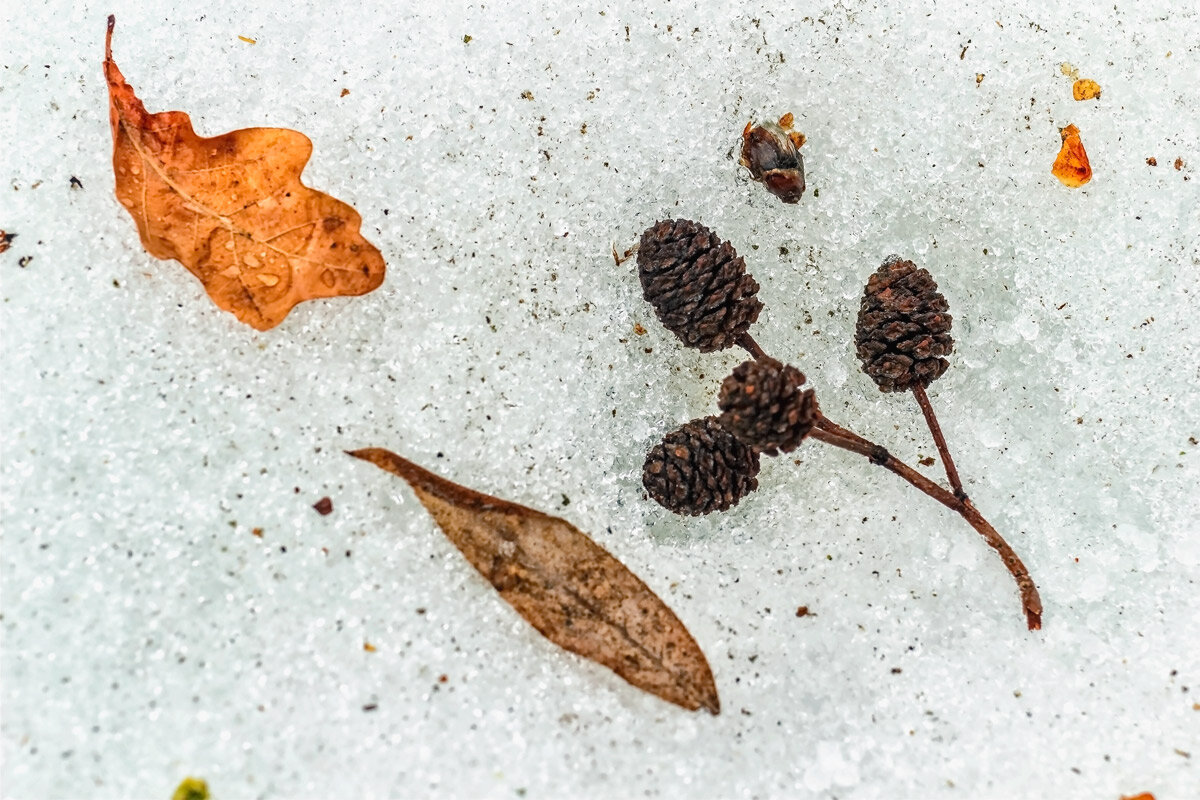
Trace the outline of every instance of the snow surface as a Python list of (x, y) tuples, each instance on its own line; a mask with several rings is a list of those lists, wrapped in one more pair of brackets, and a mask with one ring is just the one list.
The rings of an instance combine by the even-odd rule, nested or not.
[[(0, 28), (0, 228), (20, 235), (0, 258), (3, 494), (2, 601), (3, 795), (16, 798), (166, 798), (187, 774), (206, 778), (216, 798), (387, 797), (1112, 798), (1150, 790), (1160, 800), (1200, 797), (1200, 356), (1200, 14), (1172, 2), (1090, 4), (1083, 13), (1035, 2), (764, 5), (721, 3), (266, 3), (4, 3)], [(684, 350), (642, 302), (633, 261), (614, 267), (610, 247), (626, 248), (655, 220), (679, 215), (708, 223), (745, 255), (767, 308), (753, 332), (768, 351), (805, 369), (827, 414), (912, 462), (936, 454), (912, 398), (879, 394), (851, 355), (860, 287), (886, 254), (901, 253), (933, 271), (955, 314), (953, 367), (930, 391), (970, 495), (1028, 563), (1046, 604), (1044, 631), (1026, 632), (1012, 579), (964, 521), (865, 460), (813, 443), (764, 467), (760, 490), (726, 515), (676, 519), (642, 496), (642, 455), (669, 427), (713, 411), (718, 383), (743, 355)], [(384, 287), (365, 297), (303, 303), (278, 329), (259, 334), (214, 307), (182, 266), (149, 258), (114, 194), (102, 59), (105, 15), (116, 13), (115, 59), (151, 110), (185, 109), (203, 135), (258, 125), (298, 128), (315, 142), (305, 181), (355, 206), (390, 267)], [(472, 487), (567, 517), (626, 562), (676, 609), (709, 657), (724, 704), (720, 716), (680, 711), (542, 640), (466, 565), (401, 482), (341, 452), (382, 445)], [(788, 111), (805, 134), (809, 194), (787, 207), (750, 181), (735, 159), (742, 125)], [(1065, 189), (1048, 172), (1066, 124), (1078, 124), (1096, 176), (1082, 190)], [(1104, 88), (1099, 101), (1074, 102), (1064, 61)], [(309, 506), (328, 494), (335, 511), (322, 517)]]

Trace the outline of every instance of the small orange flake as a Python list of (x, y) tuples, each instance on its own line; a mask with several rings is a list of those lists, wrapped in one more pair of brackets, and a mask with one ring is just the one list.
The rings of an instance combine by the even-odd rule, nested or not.
[(258, 538), (262, 538), (264, 531), (262, 527), (256, 527), (251, 530), (252, 535)]
[(639, 323), (635, 323), (634, 330), (635, 334), (640, 335), (645, 335), (648, 331)]
[(1086, 184), (1092, 178), (1092, 172), (1086, 152), (1080, 138), (1078, 128), (1073, 124), (1061, 129), (1062, 146), (1056, 158), (1052, 168), (1052, 174), (1056, 177), (1067, 187), (1076, 188)]
[(1154, 157), (1150, 157), (1146, 159), (1146, 164), (1152, 167), (1157, 166), (1157, 159)]
[(1175, 160), (1173, 165), (1175, 170), (1178, 171), (1182, 170), (1184, 163), (1183, 159), (1181, 157), (1177, 157)]
[(254, 39), (239, 35), (238, 38), (242, 41), (252, 45), (256, 44), (256, 39)]
[(1131, 796), (1122, 795), (1120, 800), (1155, 800), (1154, 794), (1147, 792)]
[(369, 642), (364, 641), (363, 646), (363, 650), (367, 652), (376, 652), (377, 648)]
[(1072, 89), (1073, 96), (1076, 101), (1082, 101), (1095, 99), (1101, 97), (1101, 88), (1099, 84), (1089, 79), (1079, 79), (1074, 82)]

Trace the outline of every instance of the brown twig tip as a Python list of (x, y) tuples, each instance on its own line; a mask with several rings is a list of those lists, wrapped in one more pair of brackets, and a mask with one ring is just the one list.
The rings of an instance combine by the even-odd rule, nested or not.
[(1012, 548), (969, 500), (957, 496), (897, 459), (883, 448), (834, 423), (821, 415), (809, 437), (858, 454), (894, 473), (930, 497), (962, 516), (984, 539), (988, 545), (995, 549), (1017, 585), (1030, 630), (1040, 629), (1042, 606), (1037, 589), (1024, 564)]
[(106, 45), (105, 57), (107, 61), (112, 61), (112, 50), (111, 45), (113, 33), (115, 25), (115, 15), (110, 14), (107, 18)]

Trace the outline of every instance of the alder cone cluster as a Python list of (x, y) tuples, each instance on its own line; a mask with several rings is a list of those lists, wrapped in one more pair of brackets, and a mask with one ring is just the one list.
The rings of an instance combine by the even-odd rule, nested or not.
[(743, 442), (763, 454), (771, 456), (794, 451), (816, 423), (817, 406), (813, 389), (801, 389), (807, 379), (799, 369), (767, 357), (742, 363), (722, 383), (718, 402), (722, 412), (719, 419), (722, 426)]
[(672, 512), (694, 516), (727, 509), (737, 504), (744, 496), (757, 489), (757, 476), (760, 466), (758, 453), (721, 426), (716, 417), (711, 416), (692, 421), (669, 433), (648, 452), (643, 469), (643, 485), (654, 500)]
[(691, 220), (663, 220), (643, 232), (639, 245), (637, 260), (644, 297), (654, 308), (658, 319), (686, 345), (707, 352), (724, 349), (737, 344), (737, 340), (756, 320), (763, 305), (757, 298), (758, 284), (746, 271), (744, 261), (729, 243), (724, 241), (708, 228)]
[(892, 256), (868, 279), (858, 316), (855, 340), (857, 355), (866, 374), (872, 378), (882, 391), (906, 391), (917, 385), (925, 387), (942, 375), (950, 364), (945, 357), (953, 351), (953, 340), (950, 334), (952, 320), (946, 300), (929, 272), (909, 261)]

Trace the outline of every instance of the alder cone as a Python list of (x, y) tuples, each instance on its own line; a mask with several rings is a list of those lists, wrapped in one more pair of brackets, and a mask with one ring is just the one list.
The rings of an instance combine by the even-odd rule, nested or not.
[(743, 362), (722, 382), (718, 404), (721, 409), (720, 423), (737, 438), (761, 453), (772, 456), (796, 449), (816, 422), (817, 408), (814, 390), (801, 388), (807, 379), (799, 369), (770, 358)]
[(953, 351), (953, 340), (950, 334), (952, 316), (947, 313), (948, 305), (929, 272), (910, 261), (892, 256), (868, 280), (858, 315), (855, 344), (864, 372), (873, 379), (882, 391), (906, 391), (917, 385), (925, 387), (942, 375), (950, 364), (945, 357)]
[(675, 513), (695, 516), (728, 509), (757, 488), (757, 476), (760, 466), (758, 454), (720, 425), (716, 417), (711, 416), (692, 421), (666, 435), (663, 440), (648, 452), (643, 471), (643, 484), (650, 496), (661, 505)]
[(763, 305), (757, 298), (758, 284), (746, 271), (744, 261), (730, 245), (705, 226), (688, 220), (664, 220), (643, 232), (638, 249), (638, 268), (645, 299), (654, 306), (658, 319), (686, 345), (707, 352), (732, 347), (756, 320)]

